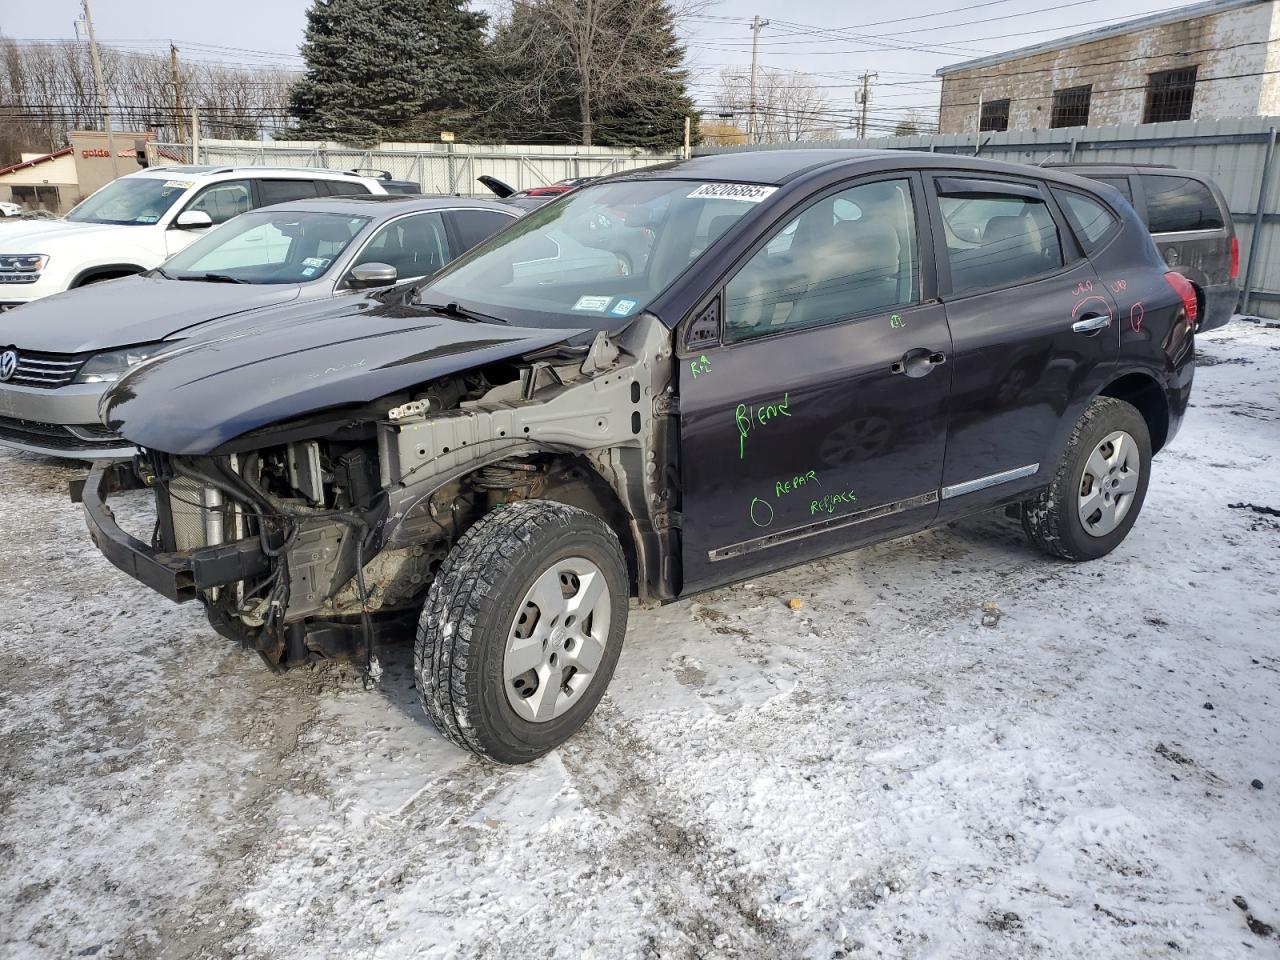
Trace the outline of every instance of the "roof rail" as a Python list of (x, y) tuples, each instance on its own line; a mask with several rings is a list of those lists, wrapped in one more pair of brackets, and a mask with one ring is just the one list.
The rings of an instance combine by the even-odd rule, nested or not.
[(1149, 168), (1177, 169), (1176, 164), (1111, 161), (1062, 161), (1060, 162), (1047, 162), (1040, 165), (1044, 167), (1126, 167)]

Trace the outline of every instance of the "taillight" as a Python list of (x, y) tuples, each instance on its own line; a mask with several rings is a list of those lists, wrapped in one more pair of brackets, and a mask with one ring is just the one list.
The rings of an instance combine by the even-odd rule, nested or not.
[(1238, 279), (1239, 275), (1239, 245), (1238, 238), (1233, 235), (1231, 239), (1230, 252), (1230, 271), (1229, 278), (1233, 280)]
[(1188, 324), (1194, 325), (1198, 318), (1198, 303), (1195, 288), (1183, 275), (1170, 271), (1165, 274), (1165, 279), (1180, 297), (1185, 308)]

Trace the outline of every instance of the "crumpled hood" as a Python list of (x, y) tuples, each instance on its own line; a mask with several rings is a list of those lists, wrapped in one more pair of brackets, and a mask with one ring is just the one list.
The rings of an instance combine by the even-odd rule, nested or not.
[[(104, 396), (101, 408), (103, 422), (137, 445), (174, 454), (203, 455), (250, 431), (333, 408), (362, 404), (444, 375), (503, 360), (575, 337), (586, 330), (534, 329), (458, 320), (402, 303), (381, 304), (377, 299), (344, 297), (309, 316), (289, 322), (238, 325), (224, 338), (201, 338), (137, 366)], [(273, 318), (298, 310), (266, 311)]]
[(94, 352), (158, 341), (180, 335), (191, 335), (194, 327), (267, 306), (282, 304), (297, 298), (301, 289), (295, 285), (256, 285), (168, 280), (162, 277), (138, 275), (83, 287), (31, 302), (0, 315), (0, 346), (14, 345), (20, 349), (58, 353)]

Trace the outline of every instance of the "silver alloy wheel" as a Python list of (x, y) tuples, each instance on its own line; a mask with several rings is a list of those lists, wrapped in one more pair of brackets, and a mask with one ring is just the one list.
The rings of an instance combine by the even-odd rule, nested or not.
[(1132, 507), (1138, 486), (1141, 467), (1141, 457), (1137, 443), (1131, 435), (1123, 431), (1114, 431), (1106, 436), (1095, 448), (1086, 462), (1078, 490), (1078, 514), (1085, 531), (1093, 537), (1107, 536), (1121, 524)]
[(581, 694), (592, 681), (603, 657), (611, 620), (611, 599), (605, 575), (593, 562), (579, 556), (559, 560), (538, 576), (520, 604), (510, 630), (503, 661), (503, 679), (508, 702), (520, 717), (531, 722), (546, 722), (559, 717), (581, 699)]

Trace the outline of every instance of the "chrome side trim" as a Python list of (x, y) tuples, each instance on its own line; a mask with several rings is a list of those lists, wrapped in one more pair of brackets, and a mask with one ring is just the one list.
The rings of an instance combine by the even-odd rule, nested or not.
[(996, 485), (1033, 475), (1039, 470), (1040, 464), (1035, 463), (942, 488), (941, 493), (942, 499), (948, 499), (974, 492)]
[(737, 557), (766, 548), (806, 538), (830, 531), (884, 517), (938, 501), (938, 492), (931, 492), (904, 500), (878, 506), (840, 517), (833, 517), (777, 533), (710, 550), (708, 556), (711, 562)]
[(1192, 230), (1160, 232), (1150, 234), (1158, 242), (1174, 242), (1204, 239), (1224, 239), (1227, 235), (1226, 227)]

